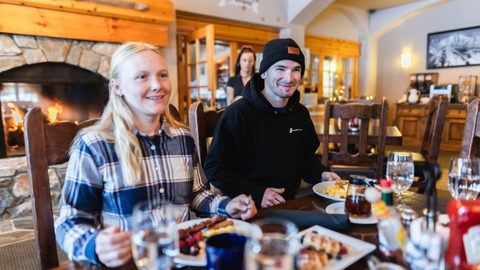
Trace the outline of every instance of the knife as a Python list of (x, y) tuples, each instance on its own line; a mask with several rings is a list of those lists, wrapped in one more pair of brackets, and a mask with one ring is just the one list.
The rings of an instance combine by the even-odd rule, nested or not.
[(145, 10), (149, 7), (146, 4), (142, 3), (128, 1), (122, 0), (74, 0), (77, 1), (81, 1), (93, 3), (98, 4), (111, 6), (123, 8), (136, 10), (141, 11)]

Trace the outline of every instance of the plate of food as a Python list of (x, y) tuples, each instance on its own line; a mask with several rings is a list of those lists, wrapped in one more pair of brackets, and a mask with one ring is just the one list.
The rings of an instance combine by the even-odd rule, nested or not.
[(223, 216), (216, 215), (211, 218), (204, 218), (191, 220), (180, 223), (177, 226), (179, 230), (179, 239), (180, 254), (174, 258), (174, 263), (191, 266), (206, 266), (205, 243), (208, 238), (214, 235), (222, 233), (239, 233), (247, 236), (252, 235), (256, 237), (262, 237), (262, 230), (256, 225), (243, 221), (234, 219), (230, 219)]
[(349, 181), (347, 180), (342, 180), (338, 179), (335, 181), (329, 181), (321, 182), (313, 186), (313, 191), (320, 196), (330, 199), (338, 201), (345, 201), (346, 194)]
[[(378, 223), (378, 219), (376, 215), (373, 211), (373, 208), (372, 211), (372, 215), (366, 218), (359, 218), (349, 217), (349, 219), (351, 223), (360, 224), (374, 224)], [(326, 212), (330, 214), (345, 214), (345, 203), (343, 202), (337, 202), (339, 203), (334, 203), (327, 206), (326, 208)]]
[(298, 259), (297, 260), (297, 268), (300, 270), (306, 270), (315, 269), (330, 270), (343, 269), (347, 267), (376, 249), (376, 246), (372, 244), (316, 225), (297, 233), (294, 237), (299, 237), (301, 245)]

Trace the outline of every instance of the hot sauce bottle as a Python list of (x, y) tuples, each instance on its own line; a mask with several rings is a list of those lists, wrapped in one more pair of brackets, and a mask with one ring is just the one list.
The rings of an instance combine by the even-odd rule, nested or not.
[(448, 206), (448, 213), (450, 220), (450, 231), (449, 244), (445, 259), (447, 266), (452, 270), (458, 270), (456, 269), (467, 270), (480, 269), (480, 201), (451, 200)]

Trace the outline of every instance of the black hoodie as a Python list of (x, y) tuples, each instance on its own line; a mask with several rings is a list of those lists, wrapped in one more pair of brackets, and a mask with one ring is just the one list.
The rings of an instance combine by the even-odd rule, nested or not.
[(281, 194), (286, 200), (294, 199), (302, 178), (308, 183), (315, 184), (321, 181), (321, 174), (329, 169), (322, 165), (315, 153), (319, 146), (319, 141), (308, 111), (305, 106), (299, 103), (300, 94), (297, 90), (289, 100), (283, 113), (271, 105), (266, 99), (261, 92), (264, 88), (264, 81), (257, 72), (246, 85), (242, 93), (243, 98), (235, 102), (226, 109), (217, 124), (213, 139), (205, 162), (204, 169), (207, 177), (213, 185), (221, 190), (223, 194), (232, 198), (240, 194), (252, 195), (257, 207), (260, 208), (265, 189), (269, 187), (278, 188), (285, 188), (285, 192)]

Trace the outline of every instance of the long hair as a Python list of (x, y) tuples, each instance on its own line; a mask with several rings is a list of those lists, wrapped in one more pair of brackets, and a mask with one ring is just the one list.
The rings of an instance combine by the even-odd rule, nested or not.
[(236, 64), (235, 67), (235, 76), (237, 76), (240, 72), (241, 69), (240, 65), (240, 61), (241, 57), (244, 52), (251, 52), (253, 55), (254, 59), (254, 63), (252, 67), (251, 74), (254, 74), (255, 72), (256, 55), (251, 46), (242, 46), (241, 50), (237, 58)]
[[(71, 154), (75, 146), (79, 141), (82, 135), (89, 133), (93, 133), (99, 136), (106, 141), (115, 143), (115, 149), (121, 165), (124, 183), (128, 186), (132, 186), (141, 182), (142, 160), (142, 153), (138, 139), (133, 132), (135, 126), (132, 112), (130, 108), (123, 98), (115, 93), (110, 82), (109, 87), (109, 100), (103, 112), (100, 120), (94, 125), (80, 131), (77, 135), (70, 149)], [(111, 66), (110, 70), (111, 78), (118, 81), (124, 62), (131, 57), (140, 52), (148, 50), (154, 51), (163, 57), (158, 47), (148, 44), (136, 42), (130, 42), (122, 45), (116, 50), (111, 59)], [(165, 120), (171, 127), (178, 128), (182, 127), (188, 129), (183, 123), (176, 121), (168, 112), (167, 107), (165, 112), (161, 114), (161, 121)]]

